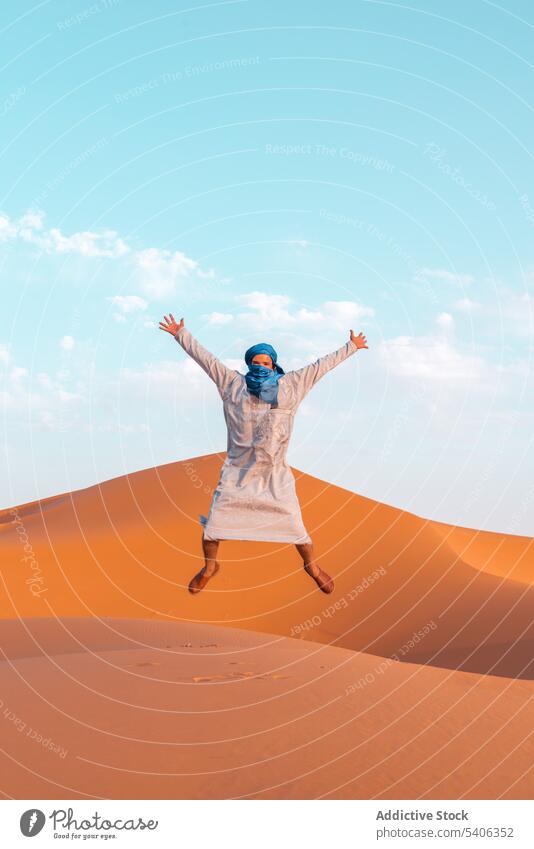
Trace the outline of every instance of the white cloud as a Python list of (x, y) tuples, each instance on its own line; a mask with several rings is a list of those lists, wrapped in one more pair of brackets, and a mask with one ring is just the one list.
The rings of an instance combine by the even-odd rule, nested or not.
[(44, 226), (44, 213), (37, 211), (35, 212), (28, 212), (19, 219), (17, 223), (18, 234), (24, 238), (31, 239), (34, 230), (41, 231)]
[(201, 316), (202, 319), (206, 321), (208, 325), (216, 326), (220, 326), (225, 325), (233, 321), (233, 315), (225, 313), (213, 312), (213, 313)]
[(223, 358), (224, 364), (228, 366), (230, 369), (238, 371), (242, 373), (246, 373), (247, 367), (244, 361), (244, 358)]
[(44, 388), (50, 388), (52, 384), (50, 377), (47, 373), (41, 372), (36, 375), (36, 379), (39, 384)]
[(236, 313), (236, 320), (244, 327), (257, 331), (272, 329), (299, 331), (348, 331), (352, 323), (356, 324), (365, 317), (374, 315), (374, 309), (362, 305), (355, 301), (326, 301), (317, 309), (300, 308), (291, 311), (292, 300), (289, 296), (256, 291), (236, 296), (236, 304), (251, 308), (252, 312)]
[(75, 342), (74, 338), (69, 335), (64, 335), (60, 341), (60, 346), (63, 350), (68, 351), (72, 350), (74, 348)]
[(519, 295), (507, 289), (500, 297), (499, 302), (493, 307), (493, 311), (496, 321), (503, 319), (506, 323), (506, 331), (521, 336), (525, 336), (532, 340), (534, 333), (534, 296), (527, 291)]
[(143, 422), (132, 424), (128, 424), (118, 421), (106, 422), (108, 423), (84, 422), (84, 428), (85, 432), (104, 433), (108, 432), (129, 434), (146, 433), (150, 432), (150, 427), (147, 423)]
[(418, 271), (415, 279), (432, 279), (441, 280), (456, 285), (468, 285), (473, 282), (473, 276), (466, 274), (461, 274), (441, 269), (420, 268)]
[(61, 369), (53, 374), (43, 371), (29, 373), (27, 369), (11, 363), (5, 378), (0, 385), (0, 401), (5, 416), (22, 428), (43, 429), (59, 433), (66, 430), (83, 431), (91, 430), (137, 432), (148, 429), (145, 421), (149, 415), (156, 423), (163, 420), (173, 399), (182, 408), (186, 406), (196, 415), (199, 403), (208, 404), (214, 411), (219, 408), (220, 399), (216, 388), (196, 362), (184, 355), (181, 359), (152, 362), (137, 368), (122, 368), (110, 374), (98, 373), (93, 376), (89, 387), (73, 371)]
[(116, 306), (121, 313), (127, 314), (145, 310), (148, 305), (144, 299), (136, 295), (128, 295), (124, 296), (120, 295), (116, 295), (106, 298)]
[(207, 388), (208, 392), (213, 388), (215, 396), (217, 396), (215, 385), (207, 378), (205, 373), (191, 357), (179, 360), (162, 360), (155, 364), (150, 364), (138, 369), (123, 368), (118, 372), (116, 386), (122, 395), (126, 390), (129, 395), (142, 399), (144, 404), (149, 404), (154, 400), (167, 401), (179, 393), (180, 397), (188, 390), (193, 392), (196, 396)]
[[(175, 294), (182, 286), (199, 284), (203, 281), (216, 279), (215, 271), (211, 269), (204, 270), (199, 263), (180, 251), (172, 251), (155, 248), (133, 251), (122, 237), (113, 229), (98, 231), (85, 230), (67, 235), (58, 227), (47, 229), (44, 224), (45, 214), (40, 211), (29, 211), (16, 220), (12, 220), (6, 215), (0, 212), (0, 241), (18, 241), (36, 246), (47, 254), (59, 256), (73, 254), (88, 258), (104, 258), (121, 260), (127, 257), (133, 264), (141, 291), (151, 298), (162, 299)], [(230, 282), (225, 277), (220, 283)], [(199, 294), (202, 295), (202, 286), (199, 285)], [(122, 320), (115, 315), (116, 320)]]
[(402, 378), (426, 380), (437, 383), (445, 383), (461, 385), (484, 377), (486, 372), (485, 360), (475, 355), (461, 352), (451, 340), (445, 337), (423, 336), (419, 337), (409, 336), (400, 336), (381, 343), (377, 349), (378, 356), (389, 372)]
[(493, 301), (485, 303), (478, 303), (466, 298), (455, 302), (454, 306), (458, 309), (465, 312), (476, 312), (479, 317), (478, 323), (481, 327), (482, 318), (486, 320), (492, 331), (516, 337), (526, 337), (531, 340), (534, 335), (534, 295), (528, 292), (523, 292), (519, 294), (515, 291), (508, 287), (500, 286)]
[(114, 230), (106, 230), (101, 233), (86, 231), (75, 233), (68, 237), (63, 235), (59, 229), (53, 228), (44, 236), (31, 239), (49, 253), (63, 254), (68, 253), (77, 253), (86, 257), (105, 257), (116, 258), (128, 253), (129, 248)]
[(183, 252), (177, 251), (173, 252), (156, 248), (150, 248), (136, 253), (133, 259), (138, 272), (139, 282), (142, 291), (150, 297), (156, 299), (161, 299), (171, 296), (176, 292), (186, 283), (196, 282), (197, 279), (213, 279), (215, 275), (213, 270), (203, 271), (198, 262), (186, 256)]
[[(238, 334), (245, 347), (249, 347), (252, 333), (266, 342), (266, 334), (275, 334), (279, 337), (278, 344), (284, 347), (283, 366), (286, 370), (300, 367), (320, 355), (341, 346), (349, 337), (350, 327), (357, 333), (362, 329), (360, 321), (367, 316), (374, 316), (374, 309), (362, 305), (355, 301), (326, 301), (317, 308), (298, 307), (290, 296), (256, 290), (235, 296), (233, 300), (237, 308), (234, 314), (226, 313), (224, 321), (219, 322), (217, 313), (211, 314), (216, 320), (209, 323), (213, 326), (233, 323), (234, 334)], [(234, 368), (246, 371), (246, 367), (240, 362)]]
[(9, 377), (13, 382), (17, 382), (28, 375), (27, 369), (22, 367), (13, 367), (10, 373)]
[(285, 295), (274, 294), (257, 291), (251, 292), (236, 296), (235, 300), (237, 304), (252, 309), (253, 313), (242, 313), (237, 316), (242, 322), (246, 323), (249, 319), (257, 325), (266, 326), (285, 326), (294, 324), (294, 319), (290, 314), (288, 308), (292, 299)]
[(19, 239), (28, 243), (35, 244), (48, 254), (59, 254), (74, 253), (88, 257), (105, 257), (118, 258), (129, 252), (129, 248), (115, 230), (107, 229), (101, 232), (83, 231), (67, 236), (58, 228), (44, 229), (44, 214), (40, 211), (29, 211), (15, 221), (11, 221), (8, 216), (0, 215), (0, 239)]
[(365, 307), (354, 301), (327, 301), (323, 306), (323, 313), (328, 321), (334, 321), (338, 327), (347, 327), (347, 321), (357, 321), (366, 317), (374, 316), (374, 309), (369, 307)]
[(77, 420), (83, 422), (82, 404), (87, 400), (85, 391), (80, 381), (72, 380), (70, 372), (63, 370), (52, 376), (44, 372), (39, 372), (34, 376), (24, 367), (13, 365), (2, 384), (0, 395), (5, 414), (23, 426), (35, 426), (58, 431), (63, 430)]
[(446, 312), (442, 312), (437, 316), (436, 321), (439, 326), (444, 330), (450, 330), (454, 329), (454, 320), (451, 314)]
[(145, 311), (148, 305), (144, 299), (136, 295), (114, 295), (107, 298), (116, 308), (116, 311), (112, 314), (115, 321), (119, 323), (127, 323), (126, 315), (130, 315)]
[(16, 237), (17, 233), (17, 228), (13, 225), (8, 216), (0, 213), (0, 241), (7, 241)]
[(480, 309), (481, 305), (478, 303), (468, 298), (464, 298), (456, 301), (453, 306), (457, 309), (463, 312), (473, 312)]
[(66, 402), (77, 399), (80, 396), (76, 393), (73, 393), (58, 387), (57, 391), (57, 395), (58, 399), (62, 402)]

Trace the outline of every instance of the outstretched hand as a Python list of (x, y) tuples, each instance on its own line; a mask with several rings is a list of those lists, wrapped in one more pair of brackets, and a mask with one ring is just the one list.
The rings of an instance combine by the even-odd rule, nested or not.
[(179, 324), (176, 322), (172, 314), (169, 314), (170, 318), (164, 315), (165, 322), (160, 321), (159, 328), (165, 331), (171, 333), (174, 337), (180, 328), (184, 328), (184, 320), (182, 317)]
[(368, 348), (366, 341), (367, 341), (365, 335), (361, 332), (357, 337), (354, 333), (352, 329), (350, 331), (350, 338), (352, 342), (356, 344), (358, 348)]

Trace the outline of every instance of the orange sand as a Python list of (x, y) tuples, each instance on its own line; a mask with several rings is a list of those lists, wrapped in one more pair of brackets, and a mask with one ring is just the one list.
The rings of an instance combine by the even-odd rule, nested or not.
[(0, 512), (0, 539), (3, 589), (0, 628), (0, 741), (4, 796), (16, 798), (532, 798), (534, 788), (532, 710), (534, 691), (534, 540), (457, 527), (426, 520), (295, 471), (305, 524), (313, 537), (320, 565), (336, 579), (336, 592), (326, 597), (303, 571), (293, 545), (223, 541), (220, 548), (221, 571), (200, 595), (192, 597), (185, 588), (201, 562), (199, 513), (206, 515), (223, 454), (205, 456), (127, 475), (93, 487)]

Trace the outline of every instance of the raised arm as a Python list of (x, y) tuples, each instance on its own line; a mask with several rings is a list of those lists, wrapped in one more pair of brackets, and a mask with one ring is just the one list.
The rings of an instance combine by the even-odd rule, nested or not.
[(237, 376), (238, 372), (229, 368), (197, 340), (184, 325), (183, 317), (178, 325), (170, 313), (170, 318), (164, 317), (166, 322), (160, 322), (160, 328), (170, 333), (192, 359), (196, 361), (215, 383), (222, 396), (230, 384)]
[(356, 337), (352, 330), (350, 332), (350, 338), (347, 343), (335, 351), (319, 358), (314, 362), (297, 370), (291, 371), (286, 374), (286, 378), (293, 383), (299, 402), (303, 398), (319, 380), (329, 371), (334, 368), (361, 348), (367, 348), (366, 337), (361, 333)]

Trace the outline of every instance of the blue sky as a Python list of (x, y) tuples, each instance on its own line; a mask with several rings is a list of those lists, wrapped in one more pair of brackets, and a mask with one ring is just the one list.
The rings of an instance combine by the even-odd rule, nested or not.
[(534, 229), (532, 51), (534, 12), (527, 0), (455, 2), (233, 2), (207, 3), (80, 1), (6, 4), (0, 11), (2, 52), (0, 161), (2, 170), (0, 216), (2, 450), (0, 504), (4, 507), (91, 484), (135, 470), (226, 449), (225, 428), (217, 390), (171, 337), (157, 329), (160, 317), (172, 310), (205, 345), (240, 371), (244, 349), (256, 341), (271, 341), (284, 368), (297, 367), (345, 344), (350, 328), (366, 333), (369, 347), (326, 377), (302, 403), (288, 458), (295, 467), (361, 494), (438, 520), (511, 533), (534, 534), (533, 429)]

